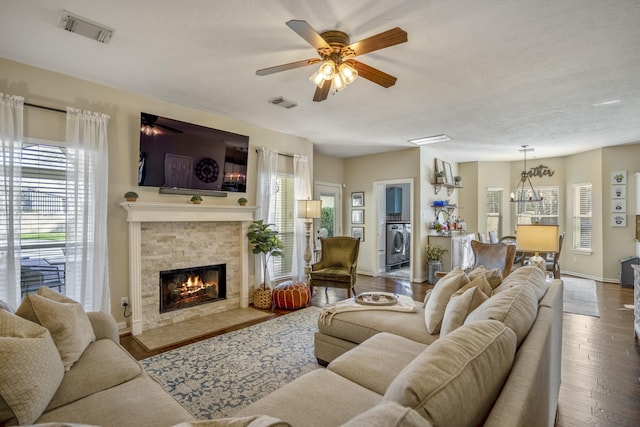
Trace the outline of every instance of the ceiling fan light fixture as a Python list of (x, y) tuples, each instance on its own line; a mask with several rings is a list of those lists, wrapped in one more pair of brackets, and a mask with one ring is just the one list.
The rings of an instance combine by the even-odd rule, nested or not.
[(147, 136), (157, 136), (159, 133), (159, 131), (154, 127), (150, 125), (144, 125), (142, 126), (141, 127), (141, 132)]
[(324, 61), (321, 66), (319, 70), (325, 80), (332, 80), (334, 77), (336, 71), (336, 67), (334, 62), (332, 60), (328, 59), (328, 60)]
[(335, 73), (335, 75), (332, 81), (332, 88), (334, 92), (337, 92), (344, 89), (346, 87), (346, 83), (342, 77), (341, 73)]
[(319, 71), (321, 70), (317, 70), (315, 73), (310, 76), (309, 80), (313, 82), (317, 87), (322, 87), (323, 84), (325, 80), (324, 75)]
[(339, 73), (344, 81), (347, 85), (351, 84), (357, 78), (358, 74), (357, 70), (348, 64), (346, 63), (341, 63), (338, 68)]

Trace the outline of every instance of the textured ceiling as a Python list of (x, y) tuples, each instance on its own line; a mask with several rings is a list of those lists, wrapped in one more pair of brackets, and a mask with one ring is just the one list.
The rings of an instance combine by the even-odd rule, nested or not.
[[(521, 159), (520, 146), (527, 143), (535, 148), (535, 157), (560, 156), (604, 146), (640, 142), (640, 2), (636, 0), (402, 0), (392, 1), (364, 0), (214, 0), (28, 0), (0, 0), (0, 56), (65, 74), (211, 112), (313, 140), (320, 152), (345, 158), (412, 147), (408, 139), (445, 133), (454, 140), (434, 147), (441, 157), (460, 161)], [(258, 69), (314, 57), (316, 51), (284, 24), (291, 19), (305, 20), (319, 32), (331, 29), (345, 31), (354, 42), (397, 26), (407, 31), (409, 42), (357, 57), (363, 62), (399, 78), (395, 86), (386, 89), (361, 78), (341, 92), (318, 104), (312, 101), (315, 86), (307, 79), (316, 69), (312, 66), (261, 77), (254, 75)], [(102, 44), (58, 28), (63, 9), (117, 29), (110, 43)], [(294, 109), (282, 109), (267, 102), (281, 96), (298, 104)]]

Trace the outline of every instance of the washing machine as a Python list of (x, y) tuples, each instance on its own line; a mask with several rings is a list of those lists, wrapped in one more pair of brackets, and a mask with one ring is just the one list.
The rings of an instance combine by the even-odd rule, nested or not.
[(404, 232), (405, 224), (394, 224), (387, 224), (386, 253), (386, 262), (387, 266), (395, 265), (404, 262), (404, 257), (405, 246), (404, 239)]
[(404, 258), (405, 262), (410, 260), (411, 238), (411, 224), (407, 223), (408, 224), (404, 224)]

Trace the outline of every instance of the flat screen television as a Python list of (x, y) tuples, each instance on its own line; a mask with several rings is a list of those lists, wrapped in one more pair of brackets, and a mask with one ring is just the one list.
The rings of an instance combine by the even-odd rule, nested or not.
[(165, 189), (182, 190), (188, 194), (198, 192), (205, 195), (209, 192), (246, 192), (246, 179), (249, 144), (249, 137), (221, 130), (193, 124), (142, 112), (141, 112), (138, 176), (138, 186), (159, 187), (161, 192)]

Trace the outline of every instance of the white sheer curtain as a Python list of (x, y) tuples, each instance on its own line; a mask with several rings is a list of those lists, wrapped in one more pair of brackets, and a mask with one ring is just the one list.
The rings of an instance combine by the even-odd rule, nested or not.
[(67, 112), (67, 191), (68, 211), (67, 216), (66, 273), (65, 292), (67, 296), (81, 303), (86, 310), (99, 310), (110, 312), (108, 263), (107, 220), (108, 159), (107, 124), (110, 117), (104, 114), (84, 111), (68, 107)]
[(311, 188), (309, 164), (309, 160), (307, 156), (295, 154), (294, 157), (294, 216), (295, 220), (292, 271), (293, 279), (305, 282), (304, 269), (304, 254), (306, 247), (306, 229), (304, 220), (297, 218), (297, 200), (306, 200), (311, 199)]
[(20, 165), (21, 147), (23, 140), (23, 112), (24, 98), (17, 96), (7, 95), (0, 93), (0, 140), (2, 161), (0, 165), (0, 299), (8, 303), (15, 309), (20, 303), (20, 212), (21, 169)]
[[(258, 207), (256, 215), (256, 219), (261, 219), (266, 223), (275, 223), (275, 198), (277, 190), (277, 175), (278, 155), (278, 151), (261, 148), (258, 152), (257, 184), (256, 189), (256, 203)], [(263, 282), (263, 269), (261, 257), (256, 257), (256, 266), (255, 273), (257, 285)], [(267, 283), (268, 285), (273, 272), (269, 265)]]

